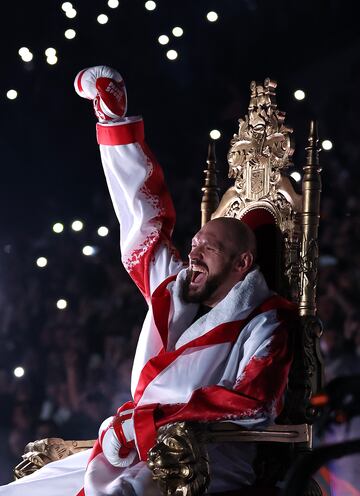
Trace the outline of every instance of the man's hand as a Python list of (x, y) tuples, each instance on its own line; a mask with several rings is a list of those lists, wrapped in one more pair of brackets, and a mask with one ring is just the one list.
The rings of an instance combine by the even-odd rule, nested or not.
[(93, 104), (96, 116), (98, 117), (99, 121), (103, 123), (121, 118), (125, 116), (127, 108), (127, 100), (125, 84), (120, 74), (115, 70), (106, 66), (97, 66), (85, 69), (79, 72), (76, 77), (74, 83), (75, 90), (81, 97), (93, 100)]
[(129, 466), (133, 461), (137, 453), (135, 447), (134, 438), (133, 415), (132, 402), (127, 402), (118, 411), (116, 415), (105, 420), (100, 427), (99, 432), (99, 442), (101, 446), (105, 457), (113, 466), (122, 467)]

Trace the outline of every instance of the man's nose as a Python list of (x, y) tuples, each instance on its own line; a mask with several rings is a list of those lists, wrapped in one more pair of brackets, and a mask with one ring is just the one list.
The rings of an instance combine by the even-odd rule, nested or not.
[(189, 252), (189, 257), (190, 261), (193, 260), (201, 259), (202, 257), (202, 251), (200, 247), (198, 246), (194, 246), (196, 247), (192, 247), (190, 253)]

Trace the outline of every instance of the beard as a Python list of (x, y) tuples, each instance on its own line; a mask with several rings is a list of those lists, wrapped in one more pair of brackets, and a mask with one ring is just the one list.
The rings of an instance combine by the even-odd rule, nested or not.
[(192, 278), (193, 272), (191, 269), (188, 270), (187, 275), (183, 283), (181, 295), (183, 300), (187, 303), (206, 303), (213, 295), (219, 287), (224, 281), (231, 269), (231, 262), (228, 262), (223, 268), (221, 272), (212, 275), (208, 275), (206, 280), (202, 286), (202, 287), (193, 289), (190, 286)]

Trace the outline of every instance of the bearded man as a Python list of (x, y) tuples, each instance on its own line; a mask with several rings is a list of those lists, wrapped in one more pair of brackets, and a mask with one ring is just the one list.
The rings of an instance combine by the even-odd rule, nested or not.
[[(247, 429), (273, 421), (281, 407), (292, 355), (288, 342), (288, 324), (294, 313), (292, 305), (269, 290), (262, 274), (254, 263), (256, 248), (254, 233), (244, 224), (233, 218), (221, 218), (210, 221), (193, 237), (188, 264), (183, 264), (170, 241), (176, 213), (165, 185), (162, 171), (144, 141), (143, 123), (141, 117), (126, 117), (126, 93), (123, 81), (118, 72), (105, 65), (82, 70), (75, 79), (75, 89), (79, 95), (92, 100), (98, 120), (97, 135), (104, 171), (116, 214), (120, 223), (120, 241), (123, 264), (147, 301), (149, 309), (139, 338), (132, 372), (131, 385), (133, 400), (120, 407), (114, 416), (104, 421), (99, 430), (99, 437), (92, 451), (76, 454), (62, 461), (50, 463), (36, 473), (6, 487), (6, 495), (55, 496), (145, 495), (160, 494), (146, 463), (148, 451), (155, 445), (158, 427), (177, 421), (211, 421), (232, 420)], [(252, 485), (255, 477), (252, 465), (257, 450), (252, 443), (227, 443), (222, 445), (213, 445), (209, 448), (211, 479), (209, 493), (237, 490)]]

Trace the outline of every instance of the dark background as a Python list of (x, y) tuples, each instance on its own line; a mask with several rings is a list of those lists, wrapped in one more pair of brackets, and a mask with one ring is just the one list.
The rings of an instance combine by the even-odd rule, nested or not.
[[(0, 240), (3, 245), (25, 233), (36, 235), (57, 220), (67, 221), (77, 217), (91, 216), (95, 207), (91, 199), (95, 191), (108, 201), (95, 140), (94, 121), (90, 103), (79, 98), (73, 90), (73, 79), (79, 70), (90, 65), (105, 64), (118, 68), (127, 83), (130, 115), (141, 113), (145, 118), (147, 139), (164, 168), (171, 190), (174, 182), (186, 185), (186, 176), (199, 177), (199, 187), (206, 154), (209, 130), (216, 128), (223, 132), (218, 144), (218, 156), (222, 177), (227, 176), (226, 153), (232, 133), (237, 131), (237, 119), (246, 113), (249, 96), (249, 84), (252, 79), (262, 80), (268, 76), (278, 81), (278, 108), (287, 111), (287, 122), (295, 128), (296, 160), (299, 167), (304, 159), (303, 146), (311, 115), (319, 119), (320, 137), (333, 140), (334, 150), (322, 154), (324, 168), (329, 154), (337, 154), (344, 168), (353, 167), (351, 150), (344, 148), (344, 138), (357, 135), (360, 36), (357, 17), (354, 12), (355, 2), (338, 1), (178, 0), (159, 0), (155, 11), (146, 11), (143, 1), (121, 0), (118, 9), (110, 9), (105, 1), (77, 1), (72, 2), (78, 13), (76, 19), (68, 19), (61, 9), (61, 2), (49, 1), (25, 2), (7, 2), (2, 4), (0, 105), (2, 112), (0, 141), (2, 158), (0, 202), (1, 222)], [(156, 40), (160, 34), (170, 34), (173, 26), (180, 26), (185, 30), (182, 38), (171, 37), (170, 45), (162, 46)], [(59, 61), (54, 67), (46, 63), (44, 51), (48, 46), (56, 47)], [(24, 63), (16, 52), (22, 46), (27, 46), (34, 55), (32, 63)], [(306, 92), (307, 98), (300, 103), (293, 98), (293, 91), (299, 88)], [(75, 40), (65, 40), (63, 33), (70, 26), (78, 32)], [(175, 48), (179, 54), (178, 60), (169, 61), (164, 54), (170, 48)], [(206, 20), (206, 13), (214, 9), (219, 15), (218, 21), (212, 24)], [(4, 96), (11, 87), (20, 93), (16, 100), (10, 101)], [(97, 24), (96, 17), (103, 12), (110, 16), (107, 25)], [(194, 200), (194, 209), (198, 208), (200, 193)]]

